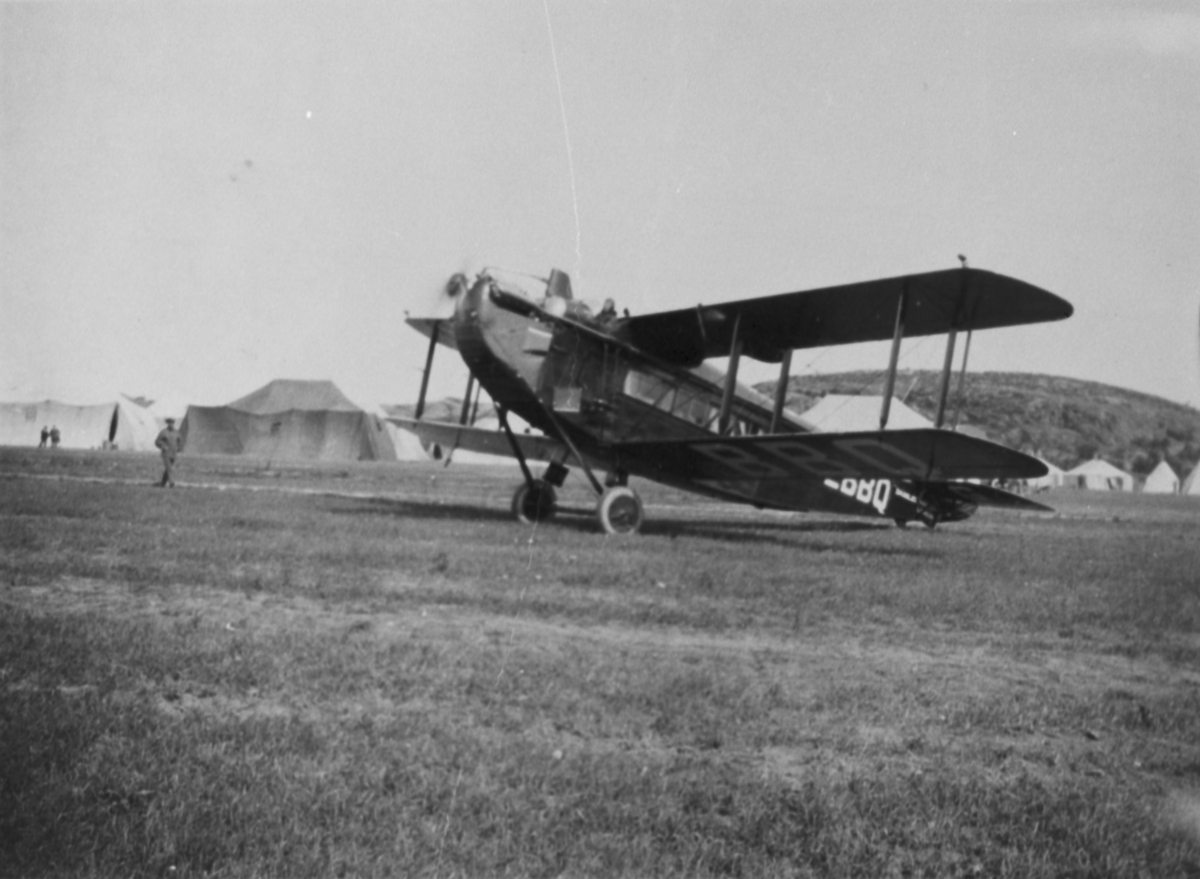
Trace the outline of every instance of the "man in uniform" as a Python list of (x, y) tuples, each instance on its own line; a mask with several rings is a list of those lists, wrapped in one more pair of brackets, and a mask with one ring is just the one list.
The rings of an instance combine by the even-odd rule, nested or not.
[(177, 454), (181, 451), (183, 443), (182, 435), (175, 428), (173, 418), (166, 418), (166, 427), (161, 430), (156, 439), (155, 446), (160, 449), (164, 467), (164, 472), (159, 487), (174, 487), (173, 468)]

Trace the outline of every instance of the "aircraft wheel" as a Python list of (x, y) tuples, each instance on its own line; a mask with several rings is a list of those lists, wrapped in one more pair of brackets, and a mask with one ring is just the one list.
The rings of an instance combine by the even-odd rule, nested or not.
[(531, 525), (550, 520), (554, 515), (556, 508), (556, 494), (553, 487), (544, 481), (538, 480), (531, 484), (523, 483), (517, 488), (513, 496), (512, 509), (515, 518), (523, 524)]
[(908, 528), (909, 520), (901, 518), (895, 518), (895, 523), (898, 528), (903, 529)]
[(597, 516), (601, 526), (606, 533), (611, 535), (636, 533), (642, 525), (644, 517), (643, 505), (637, 494), (626, 486), (615, 486), (604, 490), (597, 507)]

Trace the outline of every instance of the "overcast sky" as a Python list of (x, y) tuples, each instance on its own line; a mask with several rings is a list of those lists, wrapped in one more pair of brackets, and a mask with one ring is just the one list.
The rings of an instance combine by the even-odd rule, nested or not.
[[(956, 266), (959, 252), (975, 266), (1021, 278), (1071, 300), (1077, 313), (1066, 323), (978, 334), (971, 349), (971, 368), (1044, 372), (1098, 381), (1200, 403), (1200, 11), (1193, 3), (853, 3), (548, 0), (430, 3), (0, 3), (0, 399), (99, 402), (121, 392), (210, 404), (228, 402), (275, 378), (331, 378), (362, 405), (415, 399), (425, 340), (403, 324), (405, 311), (422, 312), (450, 273), (492, 266), (544, 275), (554, 266), (571, 272), (579, 296), (613, 299), (637, 313)], [(798, 353), (794, 373), (886, 366), (886, 345)], [(902, 367), (938, 368), (941, 342), (907, 343)], [(466, 370), (444, 351), (433, 392), (460, 393)]]

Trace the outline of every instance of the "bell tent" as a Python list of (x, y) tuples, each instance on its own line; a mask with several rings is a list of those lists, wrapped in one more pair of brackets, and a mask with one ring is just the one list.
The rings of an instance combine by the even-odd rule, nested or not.
[(1180, 493), (1186, 496), (1200, 496), (1200, 463), (1198, 463), (1191, 471), (1181, 486)]
[(1166, 461), (1161, 461), (1158, 465), (1147, 477), (1143, 487), (1143, 493), (1160, 494), (1179, 494), (1180, 484), (1179, 477)]

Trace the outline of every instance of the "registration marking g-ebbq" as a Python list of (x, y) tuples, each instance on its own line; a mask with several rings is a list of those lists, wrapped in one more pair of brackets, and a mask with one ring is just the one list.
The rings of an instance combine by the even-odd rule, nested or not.
[(827, 487), (855, 500), (873, 507), (881, 515), (886, 515), (886, 510), (892, 494), (893, 486), (891, 481), (885, 478), (875, 479), (864, 479), (844, 478), (840, 482), (826, 478), (823, 484)]

